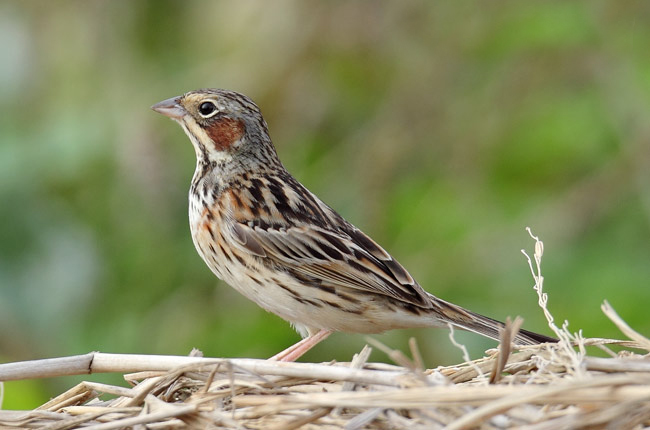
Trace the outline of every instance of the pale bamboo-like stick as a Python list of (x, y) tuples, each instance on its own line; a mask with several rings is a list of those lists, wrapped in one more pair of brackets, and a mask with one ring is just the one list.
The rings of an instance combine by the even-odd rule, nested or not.
[(119, 354), (94, 352), (83, 355), (0, 364), (0, 381), (4, 381), (98, 373), (129, 373), (143, 371), (167, 371), (184, 366), (191, 366), (191, 370), (196, 370), (200, 367), (231, 365), (235, 371), (239, 369), (256, 374), (334, 380), (345, 380), (358, 383), (365, 383), (392, 386), (400, 385), (402, 377), (410, 373), (406, 370), (399, 371), (358, 369), (326, 364), (277, 362), (258, 359), (233, 359), (153, 355)]

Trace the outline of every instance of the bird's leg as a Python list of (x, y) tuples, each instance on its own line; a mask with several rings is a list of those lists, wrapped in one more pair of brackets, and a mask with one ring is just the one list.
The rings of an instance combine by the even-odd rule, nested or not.
[(305, 338), (270, 358), (269, 360), (287, 362), (292, 362), (296, 360), (320, 342), (328, 337), (333, 331), (322, 329), (316, 333)]

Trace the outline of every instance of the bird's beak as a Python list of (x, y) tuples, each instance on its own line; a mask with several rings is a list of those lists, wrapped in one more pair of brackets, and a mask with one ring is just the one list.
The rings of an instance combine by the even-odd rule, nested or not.
[(151, 105), (151, 109), (172, 119), (178, 120), (182, 118), (187, 112), (180, 104), (180, 97), (174, 97), (160, 102), (152, 106)]

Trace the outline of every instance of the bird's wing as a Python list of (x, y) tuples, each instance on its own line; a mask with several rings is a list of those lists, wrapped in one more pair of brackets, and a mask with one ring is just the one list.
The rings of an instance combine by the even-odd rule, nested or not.
[(237, 243), (244, 250), (259, 257), (267, 258), (291, 271), (326, 286), (351, 288), (387, 296), (425, 308), (434, 307), (430, 297), (401, 265), (373, 240), (349, 223), (344, 231), (333, 232), (313, 225), (306, 225), (281, 228), (234, 222), (232, 232)]

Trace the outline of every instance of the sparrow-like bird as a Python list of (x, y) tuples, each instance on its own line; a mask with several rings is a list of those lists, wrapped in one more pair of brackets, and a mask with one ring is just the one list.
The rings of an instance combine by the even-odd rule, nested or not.
[[(401, 328), (453, 325), (497, 340), (503, 324), (438, 298), (424, 290), (401, 264), (372, 239), (346, 220), (295, 179), (280, 162), (259, 108), (250, 98), (236, 92), (220, 89), (201, 89), (154, 104), (152, 109), (178, 122), (190, 139), (196, 152), (197, 162), (189, 193), (189, 215), (192, 238), (197, 251), (214, 274), (263, 308), (290, 322), (305, 339), (273, 357), (278, 360), (293, 361), (334, 331), (372, 333)], [(556, 340), (546, 336), (522, 330), (513, 339), (520, 344), (534, 344)]]

